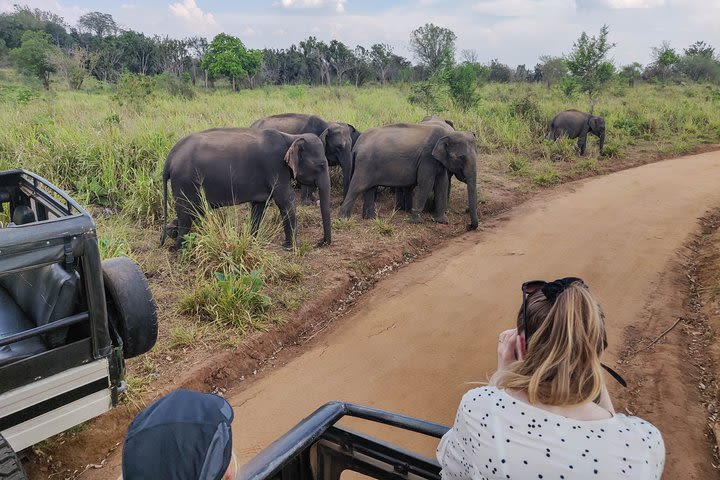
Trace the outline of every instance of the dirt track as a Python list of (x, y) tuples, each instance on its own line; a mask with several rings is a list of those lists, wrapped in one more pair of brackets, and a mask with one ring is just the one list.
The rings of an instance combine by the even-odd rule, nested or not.
[[(671, 335), (656, 348), (632, 357), (629, 363), (615, 364), (629, 346), (652, 338), (674, 322), (684, 299), (678, 260), (683, 245), (697, 228), (697, 220), (708, 208), (720, 205), (720, 151), (661, 162), (572, 184), (536, 198), (484, 225), (480, 232), (471, 233), (378, 283), (372, 292), (362, 298), (353, 313), (334, 323), (330, 329), (318, 335), (298, 358), (278, 358), (284, 366), (261, 373), (230, 392), (230, 401), (235, 409), (234, 442), (242, 463), (325, 401), (340, 400), (365, 404), (447, 424), (451, 423), (461, 395), (472, 386), (465, 382), (482, 381), (495, 369), (497, 333), (511, 326), (521, 298), (520, 285), (523, 280), (574, 275), (582, 277), (601, 298), (607, 316), (610, 345), (606, 360), (634, 383), (633, 391), (620, 393), (608, 376), (611, 393), (618, 393), (616, 408), (621, 411), (628, 405), (657, 425), (665, 435), (668, 457), (665, 478), (714, 478), (708, 444), (703, 435), (704, 415), (693, 402), (694, 384), (683, 373), (680, 347)], [(369, 430), (431, 455), (436, 442), (385, 431)], [(96, 478), (117, 471), (117, 455), (102, 472), (88, 472), (83, 478)]]

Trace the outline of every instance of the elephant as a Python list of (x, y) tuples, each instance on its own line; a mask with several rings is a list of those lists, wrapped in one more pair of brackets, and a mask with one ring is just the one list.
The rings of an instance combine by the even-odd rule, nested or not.
[(401, 123), (370, 129), (363, 133), (353, 149), (353, 173), (347, 194), (340, 208), (340, 217), (349, 217), (354, 203), (359, 195), (364, 194), (366, 207), (363, 216), (370, 217), (375, 216), (374, 201), (374, 191), (376, 186), (403, 187), (414, 188), (410, 222), (422, 223), (421, 213), (430, 192), (434, 189), (436, 201), (435, 222), (447, 223), (446, 207), (447, 197), (447, 171), (451, 171), (467, 184), (469, 209), (471, 222), (467, 227), (471, 231), (478, 227), (476, 178), (476, 167), (477, 147), (474, 135), (468, 132), (449, 131), (439, 126)]
[[(330, 166), (340, 165), (343, 175), (343, 196), (347, 191), (351, 174), (351, 151), (360, 134), (352, 125), (346, 123), (328, 122), (317, 116), (294, 113), (287, 113), (262, 118), (254, 122), (250, 128), (267, 129), (274, 129), (291, 134), (300, 134), (311, 133), (319, 136), (325, 145), (325, 154)], [(303, 205), (312, 204), (312, 187), (302, 186), (301, 200)]]
[[(395, 209), (403, 211), (410, 211), (412, 206), (412, 188), (399, 188), (395, 190)], [(420, 124), (427, 125), (435, 125), (449, 131), (455, 131), (454, 124), (452, 121), (434, 115), (424, 117), (420, 122)], [(448, 203), (449, 205), (450, 191), (450, 184), (453, 173), (448, 170)], [(430, 206), (434, 206), (434, 198), (429, 200), (428, 201), (425, 210)], [(368, 210), (367, 206), (363, 209)]]
[(318, 186), (324, 235), (317, 245), (327, 245), (331, 244), (330, 187), (329, 169), (322, 142), (315, 134), (292, 135), (274, 130), (263, 130), (247, 128), (219, 128), (192, 134), (182, 139), (172, 148), (165, 162), (163, 173), (164, 218), (167, 223), (167, 181), (171, 184), (177, 216), (177, 221), (164, 228), (160, 242), (162, 246), (168, 231), (177, 230), (176, 247), (182, 246), (183, 237), (189, 232), (193, 218), (202, 212), (201, 187), (209, 204), (213, 208), (251, 202), (251, 220), (252, 232), (256, 233), (269, 199), (273, 199), (281, 214), (285, 233), (284, 248), (290, 248), (295, 240), (296, 225), (294, 195), (291, 185), (292, 178), (302, 185)]
[(605, 121), (603, 117), (598, 116), (572, 109), (558, 113), (553, 119), (546, 138), (553, 141), (562, 136), (566, 136), (571, 139), (578, 138), (577, 147), (581, 155), (585, 155), (587, 137), (588, 133), (591, 133), (599, 138), (599, 147), (600, 153), (602, 156), (605, 139)]

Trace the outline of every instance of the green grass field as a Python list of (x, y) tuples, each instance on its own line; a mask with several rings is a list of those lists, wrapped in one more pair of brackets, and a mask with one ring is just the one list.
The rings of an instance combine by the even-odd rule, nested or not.
[[(74, 193), (80, 201), (113, 209), (129, 219), (146, 224), (157, 224), (161, 211), (161, 170), (165, 156), (177, 140), (190, 133), (213, 127), (246, 127), (259, 117), (282, 112), (310, 112), (328, 119), (351, 123), (360, 130), (395, 122), (417, 122), (426, 114), (421, 108), (408, 103), (409, 87), (359, 88), (348, 87), (320, 88), (298, 86), (264, 88), (233, 93), (223, 90), (212, 92), (201, 91), (191, 100), (158, 92), (136, 104), (119, 104), (107, 88), (91, 88), (88, 92), (55, 91), (49, 94), (31, 94), (21, 87), (6, 86), (0, 88), (0, 168), (25, 167), (35, 171)], [(643, 85), (633, 88), (615, 85), (607, 89), (596, 106), (595, 113), (607, 117), (607, 154), (621, 157), (627, 148), (639, 141), (655, 141), (658, 150), (681, 152), (699, 143), (720, 142), (720, 95), (716, 87), (699, 85), (683, 86)], [(513, 174), (526, 173), (534, 161), (571, 157), (574, 153), (567, 143), (555, 144), (541, 140), (547, 125), (554, 114), (566, 108), (587, 109), (587, 102), (581, 97), (567, 99), (558, 90), (549, 90), (539, 85), (515, 84), (492, 84), (482, 87), (480, 106), (465, 113), (450, 106), (442, 115), (453, 120), (457, 128), (476, 133), (482, 153), (509, 153), (509, 169)], [(538, 183), (553, 183), (551, 173), (548, 178), (539, 177)]]

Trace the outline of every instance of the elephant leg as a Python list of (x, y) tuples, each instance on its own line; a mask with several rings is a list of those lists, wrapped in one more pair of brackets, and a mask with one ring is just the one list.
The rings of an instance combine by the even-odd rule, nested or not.
[(340, 208), (339, 213), (340, 217), (346, 218), (350, 218), (354, 204), (357, 198), (367, 189), (364, 185), (360, 185), (356, 182), (351, 181), (348, 191), (346, 195)]
[(363, 195), (364, 200), (363, 205), (363, 211), (362, 218), (367, 219), (375, 219), (377, 215), (375, 208), (375, 203), (377, 195), (377, 187), (373, 187), (375, 188), (368, 189)]
[(412, 207), (413, 193), (413, 187), (402, 187), (403, 201), (403, 211), (411, 211)]
[(430, 174), (422, 175), (419, 172), (418, 177), (418, 183), (414, 190), (412, 203), (410, 223), (422, 223), (423, 221), (421, 215), (422, 212), (431, 190), (435, 181), (435, 177), (428, 175)]
[(314, 190), (314, 187), (305, 185), (301, 185), (301, 202), (303, 206), (312, 205), (316, 202), (313, 194)]
[(279, 210), (283, 223), (285, 238), (283, 245), (283, 247), (288, 249), (293, 247), (296, 242), (296, 222), (295, 207), (292, 192), (289, 187), (285, 191), (275, 195), (274, 200)]
[(578, 137), (577, 147), (580, 155), (584, 157), (586, 150), (587, 137), (587, 133), (583, 134)]
[(343, 201), (347, 194), (350, 184), (352, 172), (352, 165), (346, 162), (341, 164), (341, 168), (343, 177), (343, 192), (342, 190), (343, 197)]
[(181, 248), (184, 242), (184, 237), (189, 234), (194, 220), (198, 215), (202, 215), (203, 213), (199, 195), (196, 190), (195, 195), (186, 195), (184, 191), (181, 191), (181, 194), (175, 199), (177, 219), (177, 236), (175, 239), (176, 247)]
[(261, 222), (263, 218), (266, 205), (266, 202), (252, 202), (251, 207), (251, 234), (256, 235), (259, 229)]
[(449, 221), (446, 214), (447, 208), (448, 194), (447, 190), (449, 187), (449, 178), (447, 173), (443, 172), (435, 178), (434, 187), (435, 208), (434, 221), (438, 223), (447, 224)]
[(405, 202), (406, 200), (406, 192), (404, 187), (394, 187), (395, 197), (395, 209), (401, 211), (407, 211), (408, 209)]

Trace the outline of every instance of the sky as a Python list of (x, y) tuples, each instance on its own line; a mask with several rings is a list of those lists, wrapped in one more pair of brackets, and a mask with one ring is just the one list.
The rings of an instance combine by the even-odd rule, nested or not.
[(0, 0), (0, 11), (11, 11), (15, 2), (60, 14), (73, 26), (81, 14), (93, 11), (109, 12), (120, 26), (150, 34), (168, 35), (176, 38), (199, 35), (209, 38), (220, 32), (238, 36), (248, 48), (286, 48), (312, 35), (327, 42), (336, 38), (352, 48), (358, 44), (368, 47), (374, 43), (387, 43), (398, 53), (417, 63), (409, 49), (410, 32), (428, 22), (451, 29), (456, 35), (456, 59), (462, 60), (462, 50), (474, 50), (480, 62), (486, 63), (495, 58), (513, 67), (521, 63), (532, 69), (541, 54), (557, 56), (568, 53), (582, 31), (595, 36), (603, 24), (609, 25), (609, 40), (617, 45), (609, 54), (617, 67), (636, 61), (644, 65), (651, 61), (651, 49), (667, 40), (679, 53), (697, 39), (710, 43), (720, 54), (720, 0), (382, 0), (123, 0), (116, 2), (104, 0)]

